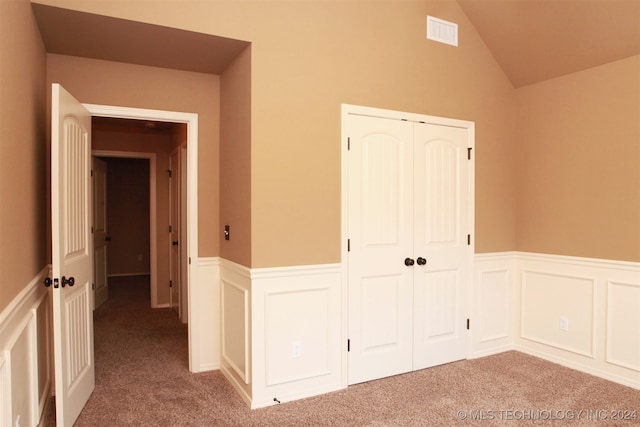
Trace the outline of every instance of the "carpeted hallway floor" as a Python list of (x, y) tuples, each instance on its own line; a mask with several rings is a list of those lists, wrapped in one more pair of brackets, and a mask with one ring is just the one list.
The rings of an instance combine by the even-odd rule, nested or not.
[[(640, 426), (640, 391), (575, 371), (514, 351), (478, 359), (462, 361), (403, 375), (356, 385), (337, 392), (250, 411), (219, 371), (195, 374), (188, 372), (187, 329), (170, 309), (149, 309), (148, 278), (119, 278), (110, 282), (110, 299), (95, 312), (96, 388), (76, 423), (76, 427), (91, 426), (398, 426), (591, 425)], [(626, 413), (629, 419), (612, 419), (616, 414), (623, 417)]]

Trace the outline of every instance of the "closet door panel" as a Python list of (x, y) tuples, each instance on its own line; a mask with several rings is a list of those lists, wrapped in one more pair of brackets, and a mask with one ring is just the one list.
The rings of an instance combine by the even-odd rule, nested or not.
[(419, 369), (466, 358), (466, 326), (464, 285), (470, 276), (472, 250), (467, 237), (471, 215), (469, 199), (469, 162), (467, 152), (469, 137), (467, 129), (429, 124), (416, 124), (414, 138), (414, 255), (425, 260), (426, 264), (416, 265), (414, 280), (414, 328), (413, 369)]
[(348, 382), (351, 384), (411, 371), (413, 284), (412, 269), (404, 264), (404, 259), (411, 256), (413, 232), (412, 188), (413, 184), (412, 139), (412, 124), (403, 121), (351, 115), (348, 124), (350, 131), (350, 149), (348, 153), (349, 182), (348, 213), (348, 230), (350, 245), (348, 256), (349, 282), (348, 286), (350, 350), (348, 356)]

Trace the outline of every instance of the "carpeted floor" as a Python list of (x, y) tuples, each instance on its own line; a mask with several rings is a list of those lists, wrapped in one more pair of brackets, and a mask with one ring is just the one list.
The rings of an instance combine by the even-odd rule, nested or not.
[[(478, 359), (462, 361), (403, 375), (352, 386), (337, 392), (250, 411), (219, 371), (195, 374), (188, 372), (187, 329), (170, 309), (149, 309), (148, 281), (140, 278), (119, 278), (110, 282), (110, 299), (95, 312), (96, 388), (75, 426), (406, 426), (581, 425), (640, 426), (640, 391), (623, 386), (514, 351)], [(626, 416), (630, 420), (614, 419)]]

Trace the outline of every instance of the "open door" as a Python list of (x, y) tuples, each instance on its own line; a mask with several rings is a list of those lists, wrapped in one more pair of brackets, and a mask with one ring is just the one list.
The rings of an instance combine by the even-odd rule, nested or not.
[(51, 208), (52, 216), (53, 322), (56, 410), (56, 421), (58, 426), (72, 426), (87, 401), (95, 386), (92, 298), (92, 280), (93, 242), (91, 236), (91, 184), (90, 180), (91, 158), (90, 140), (91, 126), (90, 114), (82, 105), (58, 84), (52, 84), (52, 124), (51, 145), (52, 195)]
[(95, 286), (94, 295), (94, 310), (104, 303), (108, 298), (107, 265), (107, 250), (109, 238), (107, 234), (107, 222), (106, 218), (107, 210), (107, 161), (94, 157), (92, 158), (93, 198), (93, 224), (94, 232), (93, 236), (94, 246), (94, 282)]

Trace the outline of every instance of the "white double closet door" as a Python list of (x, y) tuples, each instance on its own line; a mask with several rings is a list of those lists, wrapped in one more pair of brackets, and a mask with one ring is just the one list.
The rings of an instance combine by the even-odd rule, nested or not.
[(349, 140), (347, 167), (348, 301), (349, 342), (348, 363), (348, 383), (352, 384), (433, 366), (465, 358), (467, 353), (467, 296), (470, 291), (472, 257), (471, 232), (473, 225), (473, 201), (471, 148), (473, 144), (473, 123), (453, 121), (454, 126), (417, 121), (346, 114), (344, 128)]

